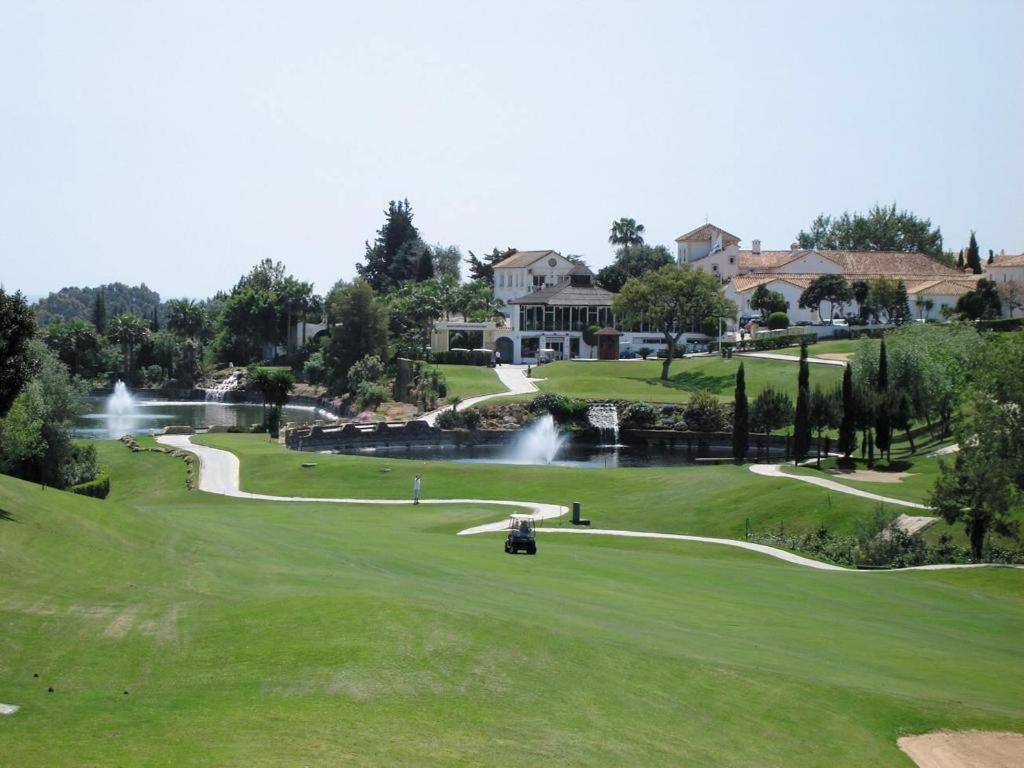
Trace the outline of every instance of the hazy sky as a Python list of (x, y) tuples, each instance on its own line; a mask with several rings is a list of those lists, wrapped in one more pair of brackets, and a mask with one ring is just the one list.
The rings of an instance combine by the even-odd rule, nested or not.
[(67, 285), (144, 281), (165, 296), (203, 296), (230, 285), (255, 261), (270, 256), (322, 291), (340, 277), (350, 277), (390, 198), (409, 198), (424, 238), (478, 252), (508, 246), (583, 254), (593, 267), (611, 260), (606, 231), (614, 218), (631, 215), (646, 225), (649, 242), (666, 243), (708, 218), (743, 239), (782, 249), (819, 212), (839, 212), (893, 200), (941, 225), (948, 248), (959, 248), (974, 227), (982, 249), (1024, 251), (1024, 2), (742, 3), (392, 2), (8, 2), (0, 27), (0, 282), (36, 295)]

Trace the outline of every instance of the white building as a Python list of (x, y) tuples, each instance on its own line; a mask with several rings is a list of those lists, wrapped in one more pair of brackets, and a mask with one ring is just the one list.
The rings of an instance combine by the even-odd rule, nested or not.
[(988, 277), (997, 283), (1016, 281), (1024, 284), (1024, 254), (1006, 254), (1002, 252), (994, 258), (993, 263), (984, 266)]
[[(789, 304), (788, 315), (791, 322), (817, 322), (815, 309), (800, 309), (798, 304), (801, 293), (816, 278), (826, 274), (841, 274), (850, 282), (886, 276), (901, 280), (906, 284), (911, 310), (919, 317), (942, 318), (942, 307), (953, 307), (962, 294), (974, 288), (980, 276), (965, 273), (941, 263), (922, 253), (866, 251), (842, 251), (802, 249), (795, 243), (786, 250), (762, 250), (760, 241), (755, 239), (750, 250), (740, 249), (738, 237), (712, 224), (706, 224), (677, 238), (678, 261), (719, 276), (726, 284), (726, 296), (737, 304), (740, 315), (757, 315), (750, 307), (750, 299), (759, 285), (782, 294)], [(860, 312), (855, 302), (851, 302), (836, 314), (852, 314)]]

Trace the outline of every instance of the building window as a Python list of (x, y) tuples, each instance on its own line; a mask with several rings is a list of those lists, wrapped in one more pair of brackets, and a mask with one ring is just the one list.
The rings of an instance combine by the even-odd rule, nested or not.
[(538, 289), (543, 288), (545, 283), (545, 276), (541, 275), (533, 275), (533, 288)]
[(528, 337), (521, 339), (521, 356), (525, 358), (534, 358), (537, 356), (539, 348), (539, 337)]

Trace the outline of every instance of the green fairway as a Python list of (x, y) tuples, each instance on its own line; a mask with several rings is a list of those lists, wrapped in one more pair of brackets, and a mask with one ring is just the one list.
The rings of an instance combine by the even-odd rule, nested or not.
[[(736, 371), (740, 362), (744, 362), (748, 396), (753, 397), (762, 389), (769, 385), (796, 396), (798, 367), (788, 362), (753, 358), (724, 359), (716, 356), (681, 359), (672, 362), (668, 382), (660, 379), (661, 361), (565, 361), (552, 363), (535, 369), (534, 376), (543, 380), (537, 385), (543, 390), (588, 399), (623, 399), (670, 403), (687, 401), (696, 390), (710, 389), (724, 401), (733, 398)], [(830, 389), (842, 381), (842, 367), (818, 365), (811, 368), (811, 385)]]
[(445, 375), (448, 387), (448, 395), (464, 399), (481, 395), (504, 392), (506, 388), (497, 377), (493, 369), (482, 366), (439, 364), (435, 366)]
[[(853, 339), (839, 339), (835, 340), (820, 341), (807, 347), (809, 356), (819, 356), (827, 354), (852, 354), (856, 350), (861, 341)], [(772, 351), (779, 354), (798, 356), (800, 355), (800, 346), (795, 347), (787, 347)]]
[(198, 436), (197, 443), (232, 451), (242, 458), (242, 489), (258, 493), (323, 497), (370, 498), (408, 498), (413, 475), (422, 473), (425, 495), (430, 498), (476, 498), (519, 499), (568, 505), (578, 500), (595, 526), (602, 527), (744, 538), (747, 519), (753, 529), (815, 530), (823, 525), (838, 533), (854, 533), (858, 522), (872, 517), (876, 503), (785, 479), (756, 477), (747, 467), (729, 464), (637, 469), (593, 469), (405, 460), (343, 455), (316, 455), (313, 470), (301, 466), (311, 455), (289, 451), (259, 435), (217, 435)]
[[(945, 728), (1024, 729), (1019, 638), (1024, 628), (1022, 573), (1008, 570), (894, 574), (822, 573), (711, 545), (542, 535), (538, 557), (502, 555), (499, 535), (454, 536), (459, 528), (494, 518), (494, 511), (470, 506), (374, 507), (236, 500), (183, 490), (184, 464), (174, 458), (103, 443), (99, 452), (112, 471), (114, 495), (100, 502), (0, 477), (0, 555), (6, 567), (0, 599), (0, 694), (22, 711), (0, 719), (0, 751), (4, 764), (23, 766), (531, 765), (906, 766), (895, 742), (899, 735)], [(332, 483), (370, 483), (369, 474), (341, 462)], [(284, 493), (298, 481), (282, 469), (283, 478), (261, 477), (260, 482)], [(274, 447), (244, 439), (246, 465)], [(385, 486), (400, 470), (382, 473), (376, 475)]]

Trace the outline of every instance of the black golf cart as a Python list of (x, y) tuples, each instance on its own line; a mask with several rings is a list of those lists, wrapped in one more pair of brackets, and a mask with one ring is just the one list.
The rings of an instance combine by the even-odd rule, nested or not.
[(532, 555), (536, 554), (535, 523), (534, 519), (531, 515), (514, 514), (509, 518), (508, 531), (504, 552), (511, 554), (515, 554), (520, 551), (524, 551), (528, 554)]

